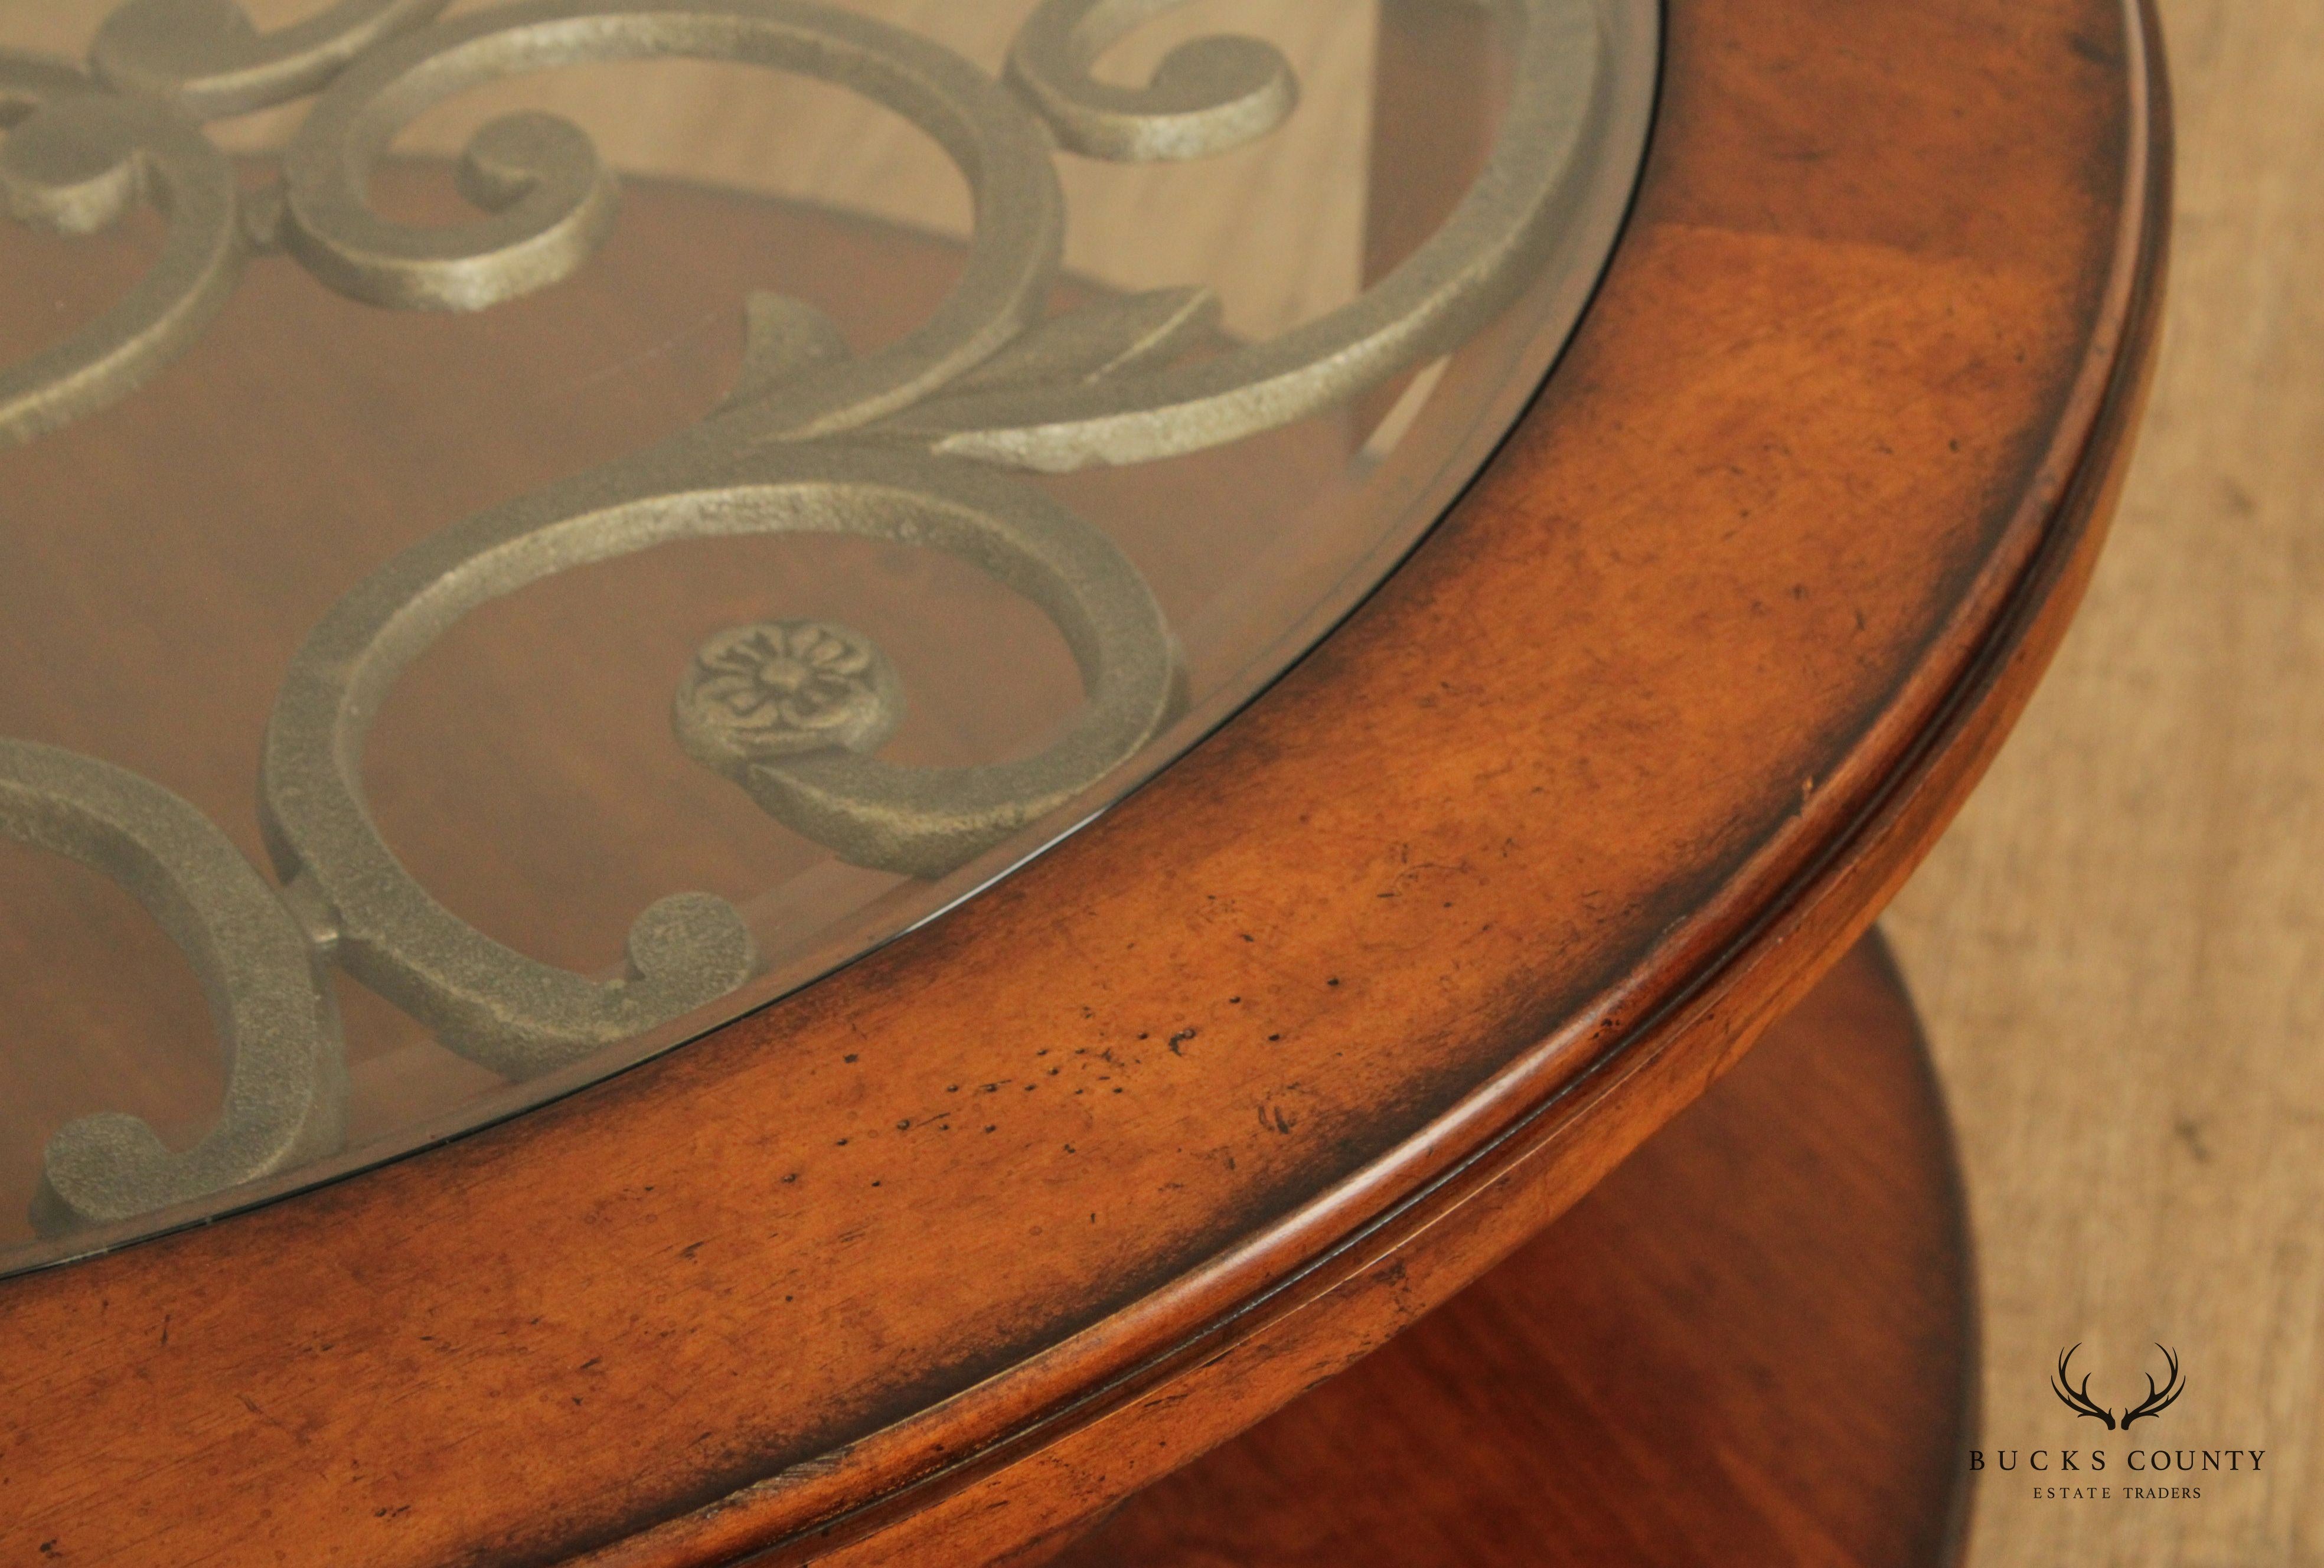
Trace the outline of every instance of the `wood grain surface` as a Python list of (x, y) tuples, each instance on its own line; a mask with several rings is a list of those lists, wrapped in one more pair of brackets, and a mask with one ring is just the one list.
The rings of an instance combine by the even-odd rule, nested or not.
[(1937, 1568), (1953, 1562), (1966, 1513), (1974, 1329), (1972, 1279), (1950, 1136), (1911, 1006), (1879, 939), (1858, 944), (1729, 1075), (1542, 1234), (1460, 1296), (1338, 1379), (1133, 1499), (1054, 1568)]
[[(1375, 1346), (1556, 1213), (1702, 1088), (1852, 940), (1967, 791), (2061, 634), (2093, 553), (2142, 361), (2142, 271), (2158, 219), (2137, 161), (2138, 69), (2118, 8), (2100, 1), (1794, 4), (1678, 5), (1655, 176), (1602, 300), (1537, 417), (1439, 534), (1340, 637), (1155, 787), (985, 899), (742, 1026), (549, 1110), (304, 1199), (0, 1289), (0, 1334), (44, 1351), (0, 1370), (0, 1441), (11, 1454), (0, 1545), (86, 1562), (162, 1549), (191, 1559), (528, 1563), (598, 1545), (602, 1562), (707, 1563), (780, 1541), (779, 1560), (973, 1562), (1102, 1508)], [(1021, 1108), (946, 1119), (954, 1093)]]
[(2200, 1501), (2073, 1507), (1994, 1480), (1978, 1504), (1971, 1563), (2082, 1568), (2289, 1568), (2324, 1562), (2324, 9), (2306, 0), (2163, 0), (2180, 125), (2180, 207), (2164, 354), (2113, 541), (2051, 678), (1984, 786), (1895, 907), (1888, 926), (1922, 1005), (1964, 1142), (1986, 1304), (1986, 1431), (1990, 1443), (2059, 1442), (2061, 1412), (2043, 1384), (2060, 1348), (2082, 1341), (2097, 1389), (2135, 1395), (2155, 1340), (2180, 1350), (2188, 1391), (2168, 1415), (2174, 1446), (2267, 1448), (2267, 1471), (2203, 1486)]

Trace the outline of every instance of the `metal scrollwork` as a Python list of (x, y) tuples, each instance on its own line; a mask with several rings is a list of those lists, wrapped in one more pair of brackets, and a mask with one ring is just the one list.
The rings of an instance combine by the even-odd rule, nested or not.
[[(973, 189), (979, 252), (954, 300), (905, 346), (816, 389), (814, 401), (869, 414), (907, 402), (991, 353), (1036, 317), (1062, 247), (1063, 200), (1045, 141), (1005, 92), (962, 59), (913, 34), (853, 14), (788, 0), (537, 0), (476, 12), (383, 47), (341, 78), (318, 102), (285, 157), (290, 248), (330, 285), (376, 304), (475, 309), (556, 281), (583, 263), (613, 222), (615, 184), (585, 134), (567, 122), (535, 113), (507, 116), (484, 128), (462, 160), (462, 189), (491, 216), (448, 230), (403, 228), (378, 218), (364, 199), (371, 171), (396, 132), (434, 103), (498, 77), (583, 61), (692, 56), (813, 75), (872, 97), (913, 120), (951, 154)], [(872, 397), (850, 396), (849, 382), (878, 385)]]
[(185, 1153), (171, 1153), (142, 1120), (113, 1112), (84, 1118), (60, 1130), (48, 1148), (35, 1222), (51, 1232), (129, 1217), (199, 1196), (336, 1151), (344, 1128), (345, 1083), (337, 1016), (305, 936), (259, 875), (206, 818), (173, 793), (112, 765), (42, 745), (0, 740), (0, 835), (72, 859), (108, 875), (136, 897), (193, 964), (203, 983), (228, 1066), (223, 1111), (216, 1129)]
[(537, 964), (493, 942), (435, 902), (399, 865), (364, 810), (359, 781), (364, 732), (400, 672), (457, 620), (484, 603), (565, 570), (685, 539), (799, 531), (850, 534), (944, 550), (976, 566), (1036, 602), (1056, 621), (1082, 668), (1089, 699), (1078, 722), (1041, 754), (1018, 762), (949, 770), (903, 768), (844, 750), (731, 752), (717, 762), (774, 816), (860, 863), (924, 875), (941, 874), (1096, 780), (1136, 750), (1158, 724), (1168, 704), (1173, 668), (1167, 624), (1144, 582), (1102, 536), (1029, 489), (972, 467), (900, 454), (821, 445), (768, 447), (716, 478), (683, 485), (659, 463), (573, 481), (473, 520), (408, 551), (338, 604), (295, 659), (267, 736), (262, 788), (264, 818), (280, 871), (320, 902), (342, 966), (432, 1027), (456, 1051), (514, 1077), (530, 1076), (724, 995), (751, 973), (752, 947), (739, 915), (708, 895), (685, 895), (648, 910), (632, 936), (635, 978), (603, 983)]
[[(1148, 462), (1236, 440), (1322, 411), (1459, 345), (1510, 302), (1556, 236), (1583, 150), (1603, 115), (1606, 41), (1598, 6), (1577, 0), (1494, 0), (1491, 6), (1515, 37), (1513, 91), (1486, 166), (1442, 229), (1356, 300), (1269, 341), (1093, 388), (1056, 386), (934, 398), (898, 423), (937, 452), (1047, 472)], [(1053, 0), (1040, 18), (1093, 11), (1093, 0)], [(1152, 14), (1163, 5), (1123, 0), (1092, 13)]]
[(11, 217), (68, 235), (90, 235), (114, 225), (141, 200), (154, 205), (169, 221), (169, 235), (156, 263), (125, 299), (66, 342), (0, 373), (0, 441), (27, 440), (122, 398), (195, 341), (233, 292), (244, 254), (233, 167), (193, 123), (161, 104), (105, 94), (69, 65), (0, 52), (0, 124), (9, 127), (0, 148), (0, 195)]
[(394, 34), (424, 24), (444, 10), (449, 0), (340, 0), (316, 16), (271, 33), (261, 33), (235, 0), (130, 0), (106, 18), (92, 45), (91, 64), (100, 79), (122, 93), (167, 99), (199, 120), (244, 113), (300, 97), (318, 88), (364, 53)]
[(1195, 159), (1232, 150), (1262, 136), (1291, 115), (1298, 98), (1296, 78), (1279, 51), (1259, 40), (1218, 36), (1184, 45), (1164, 59), (1147, 88), (1130, 88), (1100, 83), (1089, 69), (1108, 49), (1151, 17), (1176, 7), (1183, 0), (1046, 0), (1017, 36), (1009, 59), (1010, 81), (1042, 115), (1065, 147), (1092, 156), (1124, 161)]
[[(1554, 244), (1604, 111), (1608, 0), (1481, 0), (1513, 37), (1513, 94), (1485, 171), (1440, 231), (1358, 300), (1267, 343), (1230, 343), (1207, 289), (1162, 289), (1044, 317), (1065, 234), (1057, 149), (1111, 161), (1203, 158), (1265, 136), (1298, 101), (1288, 62), (1258, 40), (1215, 36), (1180, 47), (1139, 88), (1093, 76), (1106, 51), (1181, 0), (1041, 0), (1014, 42), (1001, 81), (917, 34), (803, 0), (517, 0), (439, 19), (446, 0), (337, 0), (304, 22), (261, 34), (231, 0), (129, 0), (98, 30), (90, 68), (0, 54), (0, 190), (15, 217), (86, 234), (149, 200), (171, 221), (163, 254), (127, 300), (65, 345), (0, 375), (0, 438), (27, 439), (127, 392), (199, 334), (262, 240), (346, 295), (385, 308), (478, 310), (551, 284), (584, 266), (617, 221), (618, 182), (581, 129), (546, 114), (504, 115), (472, 138), (456, 172), (476, 217), (444, 229), (397, 226), (368, 205), (371, 179), (398, 133), (437, 103), (493, 79), (572, 63), (688, 56), (809, 76), (882, 104), (926, 131), (956, 164), (973, 196), (973, 240), (954, 291), (915, 332), (860, 357), (815, 305), (765, 292), (740, 302), (747, 353), (740, 384), (708, 419), (650, 449), (457, 524), (388, 562), (335, 606), (293, 660), (267, 731), (259, 790), (277, 894), (183, 801), (103, 763), (0, 741), (0, 830), (106, 869), (143, 898), (204, 973), (233, 1066), (220, 1124), (194, 1151), (171, 1156), (129, 1118), (97, 1117), (64, 1129), (51, 1149), (44, 1223), (94, 1224), (234, 1185), (333, 1148), (344, 1121), (344, 1070), (324, 971), (335, 964), (429, 1027), (448, 1047), (514, 1080), (538, 1075), (715, 1001), (749, 980), (759, 961), (741, 914), (706, 893), (663, 899), (633, 923), (625, 973), (593, 979), (514, 953), (445, 909), (398, 862), (368, 814), (361, 779), (365, 733), (401, 673), (467, 613), (551, 576), (684, 540), (792, 532), (851, 535), (948, 553), (1032, 602), (1063, 635), (1084, 686), (1080, 715), (1038, 755), (966, 768), (902, 767), (878, 755), (904, 715), (905, 682), (869, 638), (832, 623), (768, 619), (712, 637), (677, 683), (674, 741), (784, 824), (859, 865), (941, 877), (1073, 800), (1136, 755), (1172, 715), (1180, 682), (1176, 639), (1148, 584), (1103, 534), (1008, 470), (1137, 463), (1226, 443), (1323, 410), (1452, 348), (1513, 300)], [(235, 173), (198, 123), (318, 92), (281, 159), (280, 188), (238, 202)]]

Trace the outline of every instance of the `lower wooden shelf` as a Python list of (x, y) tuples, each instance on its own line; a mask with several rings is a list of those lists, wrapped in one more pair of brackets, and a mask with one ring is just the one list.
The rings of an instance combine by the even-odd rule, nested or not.
[(1908, 998), (1877, 934), (1868, 936), (1727, 1077), (1560, 1221), (1454, 1300), (1343, 1375), (1127, 1503), (1098, 1530), (1053, 1560), (1056, 1568), (1525, 1568), (1554, 1564), (1923, 1568), (1957, 1560), (1974, 1414), (1975, 1327), (1972, 1274), (1950, 1128)]

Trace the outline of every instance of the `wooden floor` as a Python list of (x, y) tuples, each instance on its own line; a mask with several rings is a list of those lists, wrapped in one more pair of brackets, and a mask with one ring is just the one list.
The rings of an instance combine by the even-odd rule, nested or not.
[(2311, 0), (2163, 0), (2181, 132), (2179, 221), (2169, 324), (2150, 420), (2117, 524), (2080, 623), (1989, 779), (1893, 911), (1886, 925), (1923, 1010), (1965, 1148), (1984, 1281), (1987, 1443), (2021, 1448), (2109, 1437), (2087, 1422), (2078, 1435), (2044, 1384), (2059, 1351), (2079, 1341), (2094, 1392), (2143, 1393), (2138, 1355), (2158, 1340), (2180, 1351), (2188, 1391), (2139, 1443), (2266, 1449), (2261, 1479), (2200, 1477), (2200, 1501), (2036, 1500), (2025, 1478), (1987, 1478), (1972, 1536), (1971, 1564), (2268, 1566), (2324, 1563), (2324, 8)]

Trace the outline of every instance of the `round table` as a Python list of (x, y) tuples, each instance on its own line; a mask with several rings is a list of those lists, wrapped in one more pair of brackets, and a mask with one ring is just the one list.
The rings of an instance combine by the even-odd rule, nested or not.
[[(2152, 17), (2121, 0), (1667, 1), (1646, 163), (1579, 330), (1507, 438), (1462, 449), (1418, 548), (1266, 687), (1069, 838), (735, 1020), (503, 1120), (412, 1134), (410, 1153), (197, 1225), (0, 1281), (0, 1330), (14, 1351), (0, 1409), (0, 1555), (26, 1562), (1318, 1563), (1943, 1562), (1958, 1546), (1975, 1367), (1970, 1256), (1941, 1097), (1873, 919), (1977, 780), (2061, 636), (2100, 543), (2152, 357), (2170, 191), (2167, 115)], [(638, 183), (625, 199), (705, 267), (731, 226), (759, 224), (840, 272), (957, 267), (942, 244), (813, 208)], [(1424, 0), (1381, 8), (1380, 92), (1457, 99), (1474, 69)], [(300, 479), (325, 490), (486, 458), (392, 449)], [(438, 7), (349, 0), (316, 23), (388, 34)], [(672, 263), (607, 251), (608, 297), (650, 289)], [(528, 147), (468, 178), (521, 203)], [(1379, 203), (1380, 244), (1416, 220)]]

